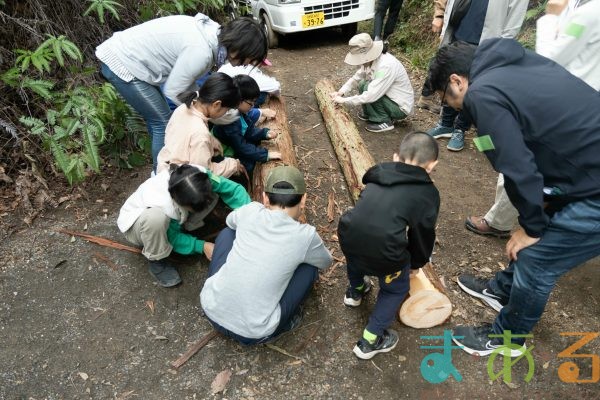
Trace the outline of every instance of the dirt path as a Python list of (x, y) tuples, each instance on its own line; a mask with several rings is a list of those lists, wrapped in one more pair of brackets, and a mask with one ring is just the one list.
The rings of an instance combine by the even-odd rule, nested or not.
[[(233, 399), (330, 398), (334, 399), (443, 398), (577, 399), (600, 398), (599, 383), (574, 385), (559, 381), (557, 367), (565, 361), (576, 361), (581, 369), (581, 377), (590, 379), (592, 366), (589, 359), (570, 360), (557, 358), (557, 354), (576, 341), (571, 337), (560, 337), (562, 331), (599, 331), (600, 301), (596, 291), (600, 286), (600, 260), (595, 260), (562, 278), (552, 296), (546, 312), (534, 332), (535, 375), (529, 384), (522, 381), (526, 370), (524, 360), (513, 368), (513, 385), (489, 381), (485, 360), (454, 350), (453, 362), (462, 377), (460, 382), (454, 378), (437, 385), (427, 382), (420, 373), (421, 360), (432, 351), (419, 349), (425, 345), (442, 345), (421, 339), (420, 335), (439, 336), (456, 324), (493, 320), (493, 312), (461, 293), (453, 279), (464, 270), (491, 276), (504, 261), (502, 240), (481, 238), (467, 232), (462, 225), (467, 214), (484, 212), (493, 200), (495, 176), (484, 157), (473, 149), (469, 137), (467, 149), (457, 154), (442, 150), (441, 161), (433, 175), (443, 200), (438, 232), (441, 245), (436, 250), (435, 259), (438, 271), (445, 278), (455, 309), (453, 320), (441, 327), (420, 331), (394, 324), (403, 339), (394, 351), (365, 362), (357, 360), (350, 351), (366, 322), (375, 299), (373, 294), (359, 310), (348, 310), (341, 304), (346, 285), (345, 272), (340, 265), (326, 274), (307, 303), (303, 326), (274, 343), (276, 347), (243, 347), (221, 337), (214, 340), (177, 372), (168, 365), (211, 328), (199, 314), (198, 293), (206, 275), (206, 260), (198, 258), (179, 258), (184, 284), (169, 291), (156, 286), (146, 270), (145, 260), (138, 255), (101, 248), (54, 232), (57, 227), (81, 230), (123, 241), (114, 223), (121, 203), (148, 174), (148, 170), (115, 172), (87, 185), (85, 196), (39, 218), (32, 228), (16, 232), (0, 245), (0, 361), (0, 399), (35, 398), (203, 399), (212, 397)], [(342, 40), (331, 32), (298, 37), (268, 55), (275, 65), (271, 71), (282, 81), (297, 155), (309, 183), (308, 221), (317, 227), (338, 258), (342, 256), (333, 237), (338, 220), (328, 224), (325, 213), (328, 194), (334, 191), (338, 213), (350, 206), (348, 194), (324, 128), (312, 90), (317, 79), (327, 77), (340, 85), (354, 71), (342, 63), (346, 48)], [(435, 120), (429, 114), (418, 111), (392, 133), (376, 134), (361, 131), (376, 160), (389, 160), (406, 131), (427, 129)], [(211, 383), (217, 374), (226, 369), (234, 371), (224, 394), (211, 395)], [(600, 355), (600, 337), (577, 352)], [(495, 360), (495, 371), (501, 369), (501, 360)]]

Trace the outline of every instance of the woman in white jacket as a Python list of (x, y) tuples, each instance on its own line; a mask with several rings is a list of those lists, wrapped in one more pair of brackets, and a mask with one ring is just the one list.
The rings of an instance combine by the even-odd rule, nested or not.
[[(156, 170), (156, 158), (164, 143), (165, 128), (171, 115), (171, 111), (166, 101), (165, 96), (180, 104), (176, 99), (179, 94), (195, 88), (195, 80), (208, 71), (216, 64), (223, 64), (226, 58), (234, 65), (258, 65), (267, 55), (267, 40), (264, 32), (257, 23), (248, 18), (235, 19), (223, 27), (199, 12), (195, 17), (181, 15), (158, 18), (113, 34), (110, 38), (97, 47), (96, 55), (101, 62), (101, 73), (117, 90), (130, 105), (145, 119), (152, 142), (153, 169)], [(159, 88), (164, 84), (164, 96)]]
[[(362, 105), (362, 112), (358, 114), (359, 119), (367, 121), (366, 131), (375, 132), (381, 132), (394, 129), (393, 121), (403, 120), (411, 113), (414, 102), (414, 93), (407, 73), (401, 62), (392, 55), (383, 50), (384, 45), (382, 41), (373, 41), (368, 33), (360, 33), (349, 40), (350, 50), (344, 61), (350, 65), (360, 66), (359, 70), (340, 88), (338, 92), (331, 93), (333, 100), (339, 104)], [(360, 92), (357, 96), (347, 96), (355, 87)]]

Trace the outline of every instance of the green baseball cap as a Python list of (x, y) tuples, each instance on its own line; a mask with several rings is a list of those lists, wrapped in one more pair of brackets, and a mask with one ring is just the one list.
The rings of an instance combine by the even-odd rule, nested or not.
[[(265, 186), (265, 192), (277, 194), (306, 194), (306, 186), (302, 172), (295, 167), (291, 166), (279, 166), (272, 169), (267, 178)], [(291, 185), (293, 188), (274, 188), (274, 185), (281, 182), (285, 182)]]

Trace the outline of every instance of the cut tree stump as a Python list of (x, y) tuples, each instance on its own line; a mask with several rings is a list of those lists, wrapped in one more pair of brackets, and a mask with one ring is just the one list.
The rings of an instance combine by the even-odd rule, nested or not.
[[(374, 160), (361, 137), (353, 120), (343, 106), (335, 104), (329, 94), (337, 91), (331, 82), (327, 80), (320, 80), (315, 87), (315, 94), (330, 138), (353, 200), (357, 201), (363, 187), (362, 178), (366, 171), (375, 164)], [(442, 324), (450, 317), (452, 309), (450, 301), (446, 295), (444, 286), (431, 264), (427, 263), (415, 276), (411, 277), (410, 297), (405, 301), (399, 313), (400, 320), (406, 325), (417, 328), (426, 328)]]

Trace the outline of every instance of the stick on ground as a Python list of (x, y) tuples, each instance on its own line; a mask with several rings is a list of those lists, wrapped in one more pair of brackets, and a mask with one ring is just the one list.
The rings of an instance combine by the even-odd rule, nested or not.
[(216, 330), (212, 330), (191, 346), (188, 349), (185, 353), (176, 360), (171, 363), (171, 366), (176, 369), (180, 368), (184, 364), (194, 355), (201, 349), (205, 346), (213, 339), (219, 335), (219, 334)]

